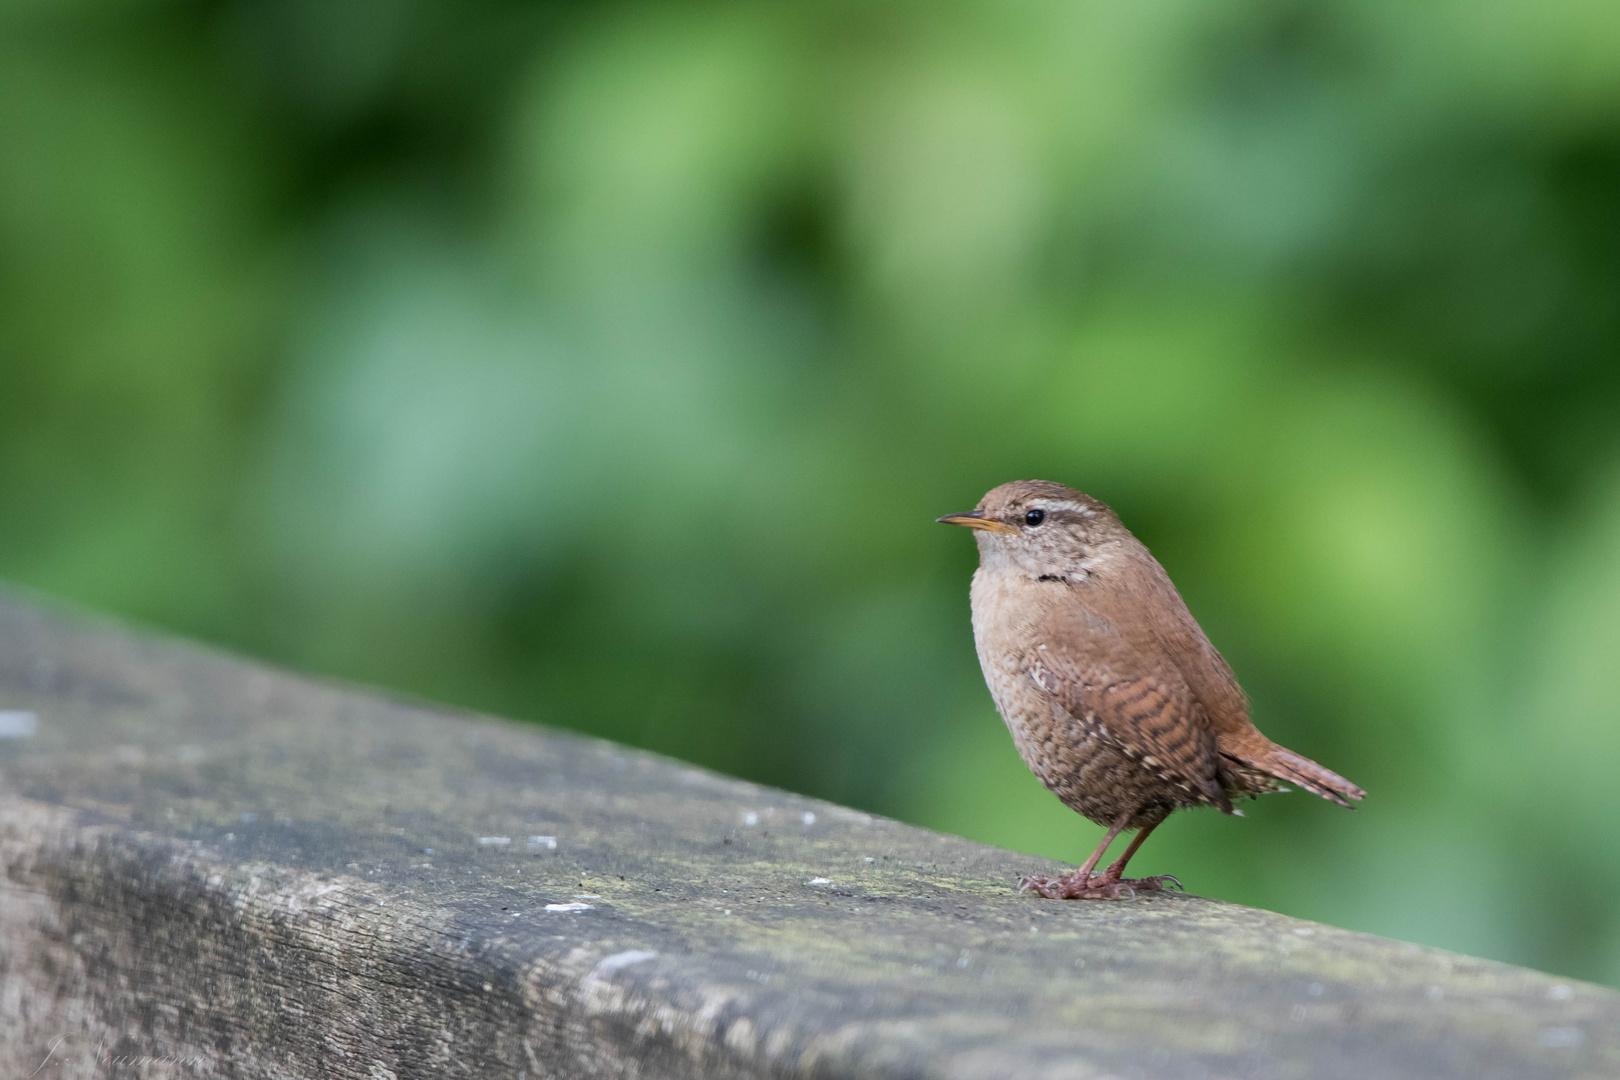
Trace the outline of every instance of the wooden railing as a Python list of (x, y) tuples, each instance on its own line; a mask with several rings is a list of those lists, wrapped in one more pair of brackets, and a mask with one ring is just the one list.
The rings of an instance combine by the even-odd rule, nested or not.
[(0, 611), (0, 1077), (599, 1077), (1304, 1078), (1620, 1076), (1620, 995), (1606, 989), (1183, 894), (1076, 904), (1016, 895), (1013, 881), (1042, 862), (600, 742), (315, 682), (208, 650), (51, 612), (7, 593)]

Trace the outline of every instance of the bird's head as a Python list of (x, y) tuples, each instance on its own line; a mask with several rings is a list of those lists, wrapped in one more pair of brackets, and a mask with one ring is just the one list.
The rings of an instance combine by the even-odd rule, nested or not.
[(940, 517), (936, 521), (975, 529), (983, 567), (988, 569), (1018, 573), (1034, 579), (1077, 581), (1089, 576), (1106, 560), (1110, 543), (1118, 538), (1123, 528), (1114, 512), (1105, 504), (1077, 490), (1049, 481), (1027, 480), (1006, 483), (989, 491), (973, 511)]

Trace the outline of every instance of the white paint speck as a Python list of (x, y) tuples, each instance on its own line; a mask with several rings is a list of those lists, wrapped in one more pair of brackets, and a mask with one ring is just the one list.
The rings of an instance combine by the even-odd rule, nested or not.
[(817, 816), (814, 812), (806, 811), (801, 816), (802, 823), (806, 826), (810, 826), (815, 824), (817, 820)]
[(743, 820), (745, 827), (753, 827), (758, 825), (759, 817), (757, 813), (752, 811), (744, 813)]
[(545, 905), (544, 911), (558, 913), (576, 913), (595, 909), (593, 905), (577, 902), (568, 903), (552, 903)]
[(578, 900), (592, 900), (602, 898), (597, 894), (574, 894), (573, 899)]
[(486, 836), (478, 838), (478, 843), (483, 846), (505, 846), (511, 843), (510, 837), (502, 836)]
[(876, 862), (875, 857), (864, 857), (864, 862), (870, 864)]
[(0, 712), (0, 738), (23, 738), (35, 736), (38, 729), (38, 715), (32, 711), (4, 710)]
[(526, 847), (531, 850), (555, 850), (557, 846), (557, 838), (553, 836), (530, 835), (527, 840)]
[(1437, 985), (1432, 985), (1427, 989), (1426, 994), (1427, 999), (1432, 1002), (1437, 1002), (1443, 1000), (1444, 994), (1443, 988)]
[(1293, 933), (1300, 936), (1312, 936), (1314, 933), (1314, 928), (1301, 927), (1293, 929)]
[(831, 880), (823, 877), (816, 877), (807, 882), (807, 884), (812, 885), (826, 885), (831, 884)]
[(1558, 1001), (1568, 1000), (1573, 997), (1574, 991), (1570, 986), (1562, 984), (1558, 984), (1548, 988), (1546, 996), (1549, 1000)]

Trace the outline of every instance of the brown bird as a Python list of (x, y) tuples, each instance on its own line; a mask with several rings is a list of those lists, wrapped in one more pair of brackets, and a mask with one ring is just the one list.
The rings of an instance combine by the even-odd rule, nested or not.
[[(974, 510), (936, 520), (975, 529), (981, 559), (970, 590), (976, 648), (988, 687), (1025, 763), (1065, 805), (1109, 830), (1102, 842), (1079, 869), (1057, 877), (1029, 876), (1020, 885), (1051, 899), (1110, 899), (1163, 887), (1173, 876), (1124, 879), (1125, 866), (1154, 828), (1177, 808), (1212, 805), (1232, 815), (1234, 799), (1283, 789), (1284, 780), (1345, 807), (1365, 796), (1362, 789), (1318, 764), (1267, 739), (1249, 720), (1247, 700), (1231, 669), (1197, 623), (1161, 565), (1107, 505), (1077, 490), (1047, 481), (1015, 481), (989, 491)], [(1118, 834), (1140, 829), (1121, 856), (1096, 877), (1093, 870)]]

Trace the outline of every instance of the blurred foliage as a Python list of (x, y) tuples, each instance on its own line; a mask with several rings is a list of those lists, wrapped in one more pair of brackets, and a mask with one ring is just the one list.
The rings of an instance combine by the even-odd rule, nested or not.
[(1108, 500), (1159, 555), (1250, 691), (1263, 730), (1364, 784), (1372, 796), (1354, 816), (1300, 796), (1265, 800), (1245, 819), (1179, 814), (1143, 852), (1142, 872), (1174, 871), (1206, 895), (1620, 983), (1620, 815), (1612, 799), (1620, 748), (1620, 15), (1590, 0), (1406, 4), (1317, 0), (689, 5), (419, 0), (17, 0), (0, 15), (0, 575), (286, 662), (614, 738), (990, 842), (1077, 859), (1099, 832), (1058, 805), (1020, 765), (979, 678), (967, 623), (968, 537), (930, 523), (1008, 478), (1061, 479)]

